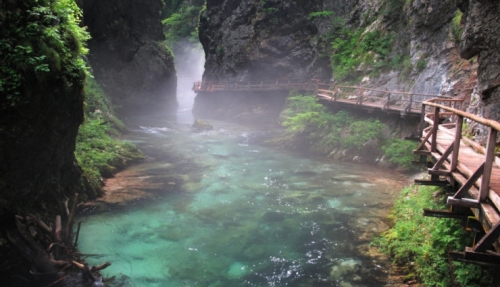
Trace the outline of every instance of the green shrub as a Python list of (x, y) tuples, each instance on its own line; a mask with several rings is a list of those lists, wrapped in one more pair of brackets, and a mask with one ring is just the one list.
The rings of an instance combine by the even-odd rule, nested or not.
[(452, 20), (451, 29), (453, 40), (457, 43), (459, 43), (460, 42), (462, 33), (464, 28), (461, 22), (463, 13), (459, 10), (457, 8), (457, 10)]
[(133, 144), (115, 139), (126, 129), (122, 122), (115, 116), (111, 107), (111, 103), (97, 83), (91, 77), (86, 81), (84, 90), (85, 100), (84, 105), (85, 119), (84, 123), (80, 126), (76, 141), (75, 156), (84, 173), (84, 175), (93, 187), (93, 188), (99, 190), (102, 185), (101, 177), (110, 177), (117, 171), (124, 168), (131, 163), (141, 160), (143, 157), (141, 153)]
[[(438, 209), (445, 209), (445, 205), (437, 201), (447, 194), (436, 187), (418, 186), (411, 186), (403, 189), (388, 217), (393, 221), (394, 226), (372, 242), (389, 255), (396, 264), (405, 266), (408, 274), (415, 274), (416, 279), (422, 282), (427, 286), (441, 286), (446, 287), (461, 286), (465, 287), (494, 286), (493, 277), (488, 270), (476, 265), (453, 262), (448, 259), (447, 254), (450, 250), (462, 250), (467, 246), (471, 246), (473, 237), (471, 233), (467, 233), (463, 227), (463, 222), (456, 219), (441, 219), (423, 216), (422, 212), (423, 208)], [(435, 197), (441, 193), (441, 197)]]
[(76, 84), (82, 85), (87, 67), (81, 56), (88, 52), (84, 42), (89, 38), (89, 34), (80, 25), (81, 12), (74, 0), (59, 0), (55, 1), (41, 0), (27, 0), (22, 2), (6, 1), (0, 5), (7, 11), (11, 10), (15, 12), (5, 14), (0, 41), (0, 55), (2, 55), (2, 62), (0, 66), (0, 92), (8, 101), (3, 103), (14, 107), (21, 99), (23, 86), (38, 84), (43, 87), (47, 85), (46, 77), (50, 73), (57, 73), (64, 84), (68, 88)]
[(198, 31), (199, 17), (200, 13), (204, 7), (203, 5), (189, 5), (185, 3), (180, 4), (174, 1), (173, 1), (175, 5), (169, 11), (170, 15), (161, 22), (164, 26), (166, 41), (167, 45), (173, 50), (177, 50), (175, 46), (183, 39), (187, 39), (191, 42), (196, 43), (198, 42)]
[(413, 167), (412, 163), (417, 157), (413, 155), (412, 151), (417, 148), (418, 144), (417, 142), (406, 140), (397, 139), (393, 139), (384, 145), (382, 149), (390, 162), (397, 165), (401, 167), (405, 170), (409, 170)]
[(309, 148), (313, 151), (327, 154), (336, 148), (343, 148), (349, 150), (360, 150), (365, 143), (371, 140), (383, 140), (382, 136), (384, 125), (377, 120), (356, 120), (353, 116), (346, 112), (342, 111), (335, 113), (330, 112), (326, 107), (319, 103), (315, 96), (310, 96), (295, 95), (288, 98), (286, 107), (281, 116), (282, 120), (282, 124), (286, 129), (288, 135), (297, 138), (304, 137), (310, 140), (312, 144)]
[(343, 27), (336, 31), (331, 45), (332, 49), (331, 60), (331, 65), (335, 78), (339, 80), (345, 80), (350, 75), (355, 74), (359, 66), (362, 64), (366, 67), (372, 67), (372, 73), (378, 73), (383, 70), (391, 67), (392, 62), (389, 57), (395, 37), (392, 33), (385, 33), (376, 30), (364, 33), (364, 29), (351, 29)]
[(320, 11), (316, 12), (309, 13), (308, 20), (312, 20), (316, 18), (327, 18), (335, 14), (333, 11)]

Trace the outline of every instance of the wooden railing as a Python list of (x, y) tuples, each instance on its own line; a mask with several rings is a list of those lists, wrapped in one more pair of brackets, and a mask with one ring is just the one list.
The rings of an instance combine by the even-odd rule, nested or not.
[[(427, 171), (431, 174), (431, 181), (439, 182), (439, 176), (447, 177), (450, 183), (458, 183), (460, 187), (453, 196), (448, 196), (447, 203), (452, 206), (470, 207), (486, 233), (472, 248), (466, 248), (465, 252), (453, 252), (449, 254), (456, 260), (500, 264), (500, 254), (488, 250), (493, 246), (500, 252), (499, 238), (500, 234), (500, 166), (500, 159), (495, 156), (495, 150), (497, 135), (500, 130), (500, 123), (492, 120), (485, 119), (453, 107), (458, 103), (453, 99), (434, 99), (422, 102), (422, 122), (428, 123), (430, 126), (422, 130), (422, 141), (414, 152), (416, 154), (432, 156), (435, 160), (434, 166)], [(462, 128), (465, 119), (479, 124), (489, 131), (485, 148), (464, 136)], [(455, 217), (454, 212), (444, 211), (431, 211), (431, 215), (442, 217)]]
[(287, 91), (295, 89), (305, 91), (314, 91), (318, 82), (313, 80), (309, 81), (289, 81), (278, 80), (274, 81), (248, 82), (225, 82), (219, 83), (200, 81), (195, 82), (192, 89), (195, 93), (206, 92), (240, 91), (244, 92), (253, 91), (281, 91), (279, 90)]
[[(432, 99), (438, 98), (449, 99), (449, 97), (441, 96), (433, 94), (427, 94), (407, 92), (393, 91), (356, 86), (328, 85), (319, 83), (316, 92), (318, 96), (328, 99), (332, 102), (350, 102), (356, 105), (377, 108), (386, 111), (392, 110), (399, 111), (402, 115), (413, 114), (419, 115), (421, 112), (422, 102)], [(462, 100), (457, 100), (456, 108), (463, 109)]]
[[(422, 102), (428, 100), (436, 98), (442, 98), (449, 99), (449, 97), (441, 96), (433, 94), (427, 94), (384, 90), (357, 86), (335, 85), (323, 83), (319, 80), (314, 79), (306, 81), (294, 81), (284, 80), (253, 82), (224, 82), (220, 83), (201, 81), (195, 82), (192, 89), (197, 93), (226, 92), (247, 92), (270, 91), (283, 91), (296, 90), (309, 92), (313, 92), (320, 98), (335, 103), (339, 103), (363, 108), (374, 109), (378, 109), (384, 111), (396, 111), (404, 115), (410, 114), (417, 115), (421, 113)], [(463, 100), (455, 100), (453, 107), (459, 109), (463, 109)]]

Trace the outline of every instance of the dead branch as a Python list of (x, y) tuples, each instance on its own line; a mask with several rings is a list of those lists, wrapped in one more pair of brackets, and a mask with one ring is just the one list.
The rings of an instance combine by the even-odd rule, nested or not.
[(55, 221), (54, 242), (61, 242), (61, 232), (62, 228), (61, 217), (60, 215), (57, 215)]
[[(71, 244), (71, 237), (73, 229), (73, 225), (74, 217), (76, 213), (76, 209), (78, 201), (78, 193), (75, 193), (73, 198), (73, 202), (72, 203), (71, 208), (68, 212), (68, 218), (66, 223), (65, 238), (64, 242), (67, 244)], [(66, 206), (67, 208), (67, 203)]]
[(103, 263), (103, 264), (91, 267), (90, 271), (92, 272), (96, 272), (104, 269), (110, 266), (111, 264), (110, 262), (107, 262)]
[(95, 283), (96, 279), (88, 267), (88, 265), (87, 264), (83, 264), (75, 261), (72, 261), (73, 265), (79, 269), (87, 276), (93, 281), (94, 281)]
[(65, 197), (65, 201), (63, 202), (65, 209), (66, 213), (67, 214), (65, 215), (69, 217), (70, 213), (68, 206), (69, 198)]
[(81, 226), (81, 222), (82, 221), (78, 222), (78, 225), (75, 239), (74, 246), (76, 247), (78, 244), (78, 240), (80, 232)]
[(47, 225), (41, 220), (35, 216), (31, 214), (28, 216), (41, 228), (47, 233), (50, 234), (54, 233), (53, 232), (52, 228)]

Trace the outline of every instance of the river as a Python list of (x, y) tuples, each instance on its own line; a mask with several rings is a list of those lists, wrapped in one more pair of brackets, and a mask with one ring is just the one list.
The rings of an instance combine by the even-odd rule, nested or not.
[[(395, 172), (375, 167), (328, 160), (276, 149), (261, 143), (273, 134), (273, 126), (243, 126), (228, 122), (210, 121), (214, 130), (199, 132), (192, 130), (193, 119), (190, 109), (194, 95), (189, 90), (179, 91), (180, 107), (176, 115), (158, 113), (126, 118), (125, 122), (131, 131), (125, 139), (136, 144), (147, 155), (144, 162), (129, 168), (107, 181), (107, 193), (100, 203), (86, 207), (78, 219), (83, 222), (78, 247), (88, 256), (87, 260), (92, 265), (109, 261), (113, 264), (102, 272), (105, 277), (115, 277), (113, 286), (175, 287), (179, 286), (220, 287), (251, 286), (386, 286), (391, 284), (388, 274), (390, 263), (369, 244), (371, 238), (387, 228), (385, 219), (394, 199), (407, 180)], [(192, 79), (181, 75), (178, 87), (189, 87)]]

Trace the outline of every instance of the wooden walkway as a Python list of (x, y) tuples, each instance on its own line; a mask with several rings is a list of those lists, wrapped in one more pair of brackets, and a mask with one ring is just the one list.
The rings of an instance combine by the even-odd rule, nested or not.
[[(230, 92), (254, 92), (277, 91), (286, 91), (295, 90), (313, 93), (321, 100), (333, 104), (349, 108), (366, 110), (370, 112), (376, 111), (390, 113), (396, 113), (402, 116), (421, 116), (422, 102), (439, 97), (438, 95), (424, 94), (384, 90), (355, 86), (332, 85), (322, 83), (317, 80), (311, 80), (309, 81), (280, 81), (252, 83), (235, 82), (229, 83), (195, 82), (192, 89), (197, 93)], [(461, 105), (455, 108), (462, 109)]]
[[(453, 102), (458, 100), (446, 99), (435, 99), (423, 103), (421, 124), (428, 123), (430, 126), (422, 130), (422, 141), (414, 153), (431, 157), (433, 165), (428, 171), (431, 176), (431, 180), (416, 180), (418, 184), (441, 185), (451, 185), (457, 191), (446, 200), (451, 209), (445, 211), (425, 210), (423, 214), (431, 216), (467, 219), (467, 228), (476, 232), (476, 238), (474, 247), (465, 247), (465, 252), (450, 252), (451, 259), (466, 262), (500, 265), (500, 169), (500, 160), (495, 155), (495, 149), (497, 133), (500, 129), (500, 123), (482, 118), (451, 107)], [(462, 127), (465, 119), (479, 123), (489, 130), (486, 148), (483, 147), (463, 136)], [(431, 107), (433, 111), (429, 112)], [(468, 210), (472, 211), (472, 215)]]

